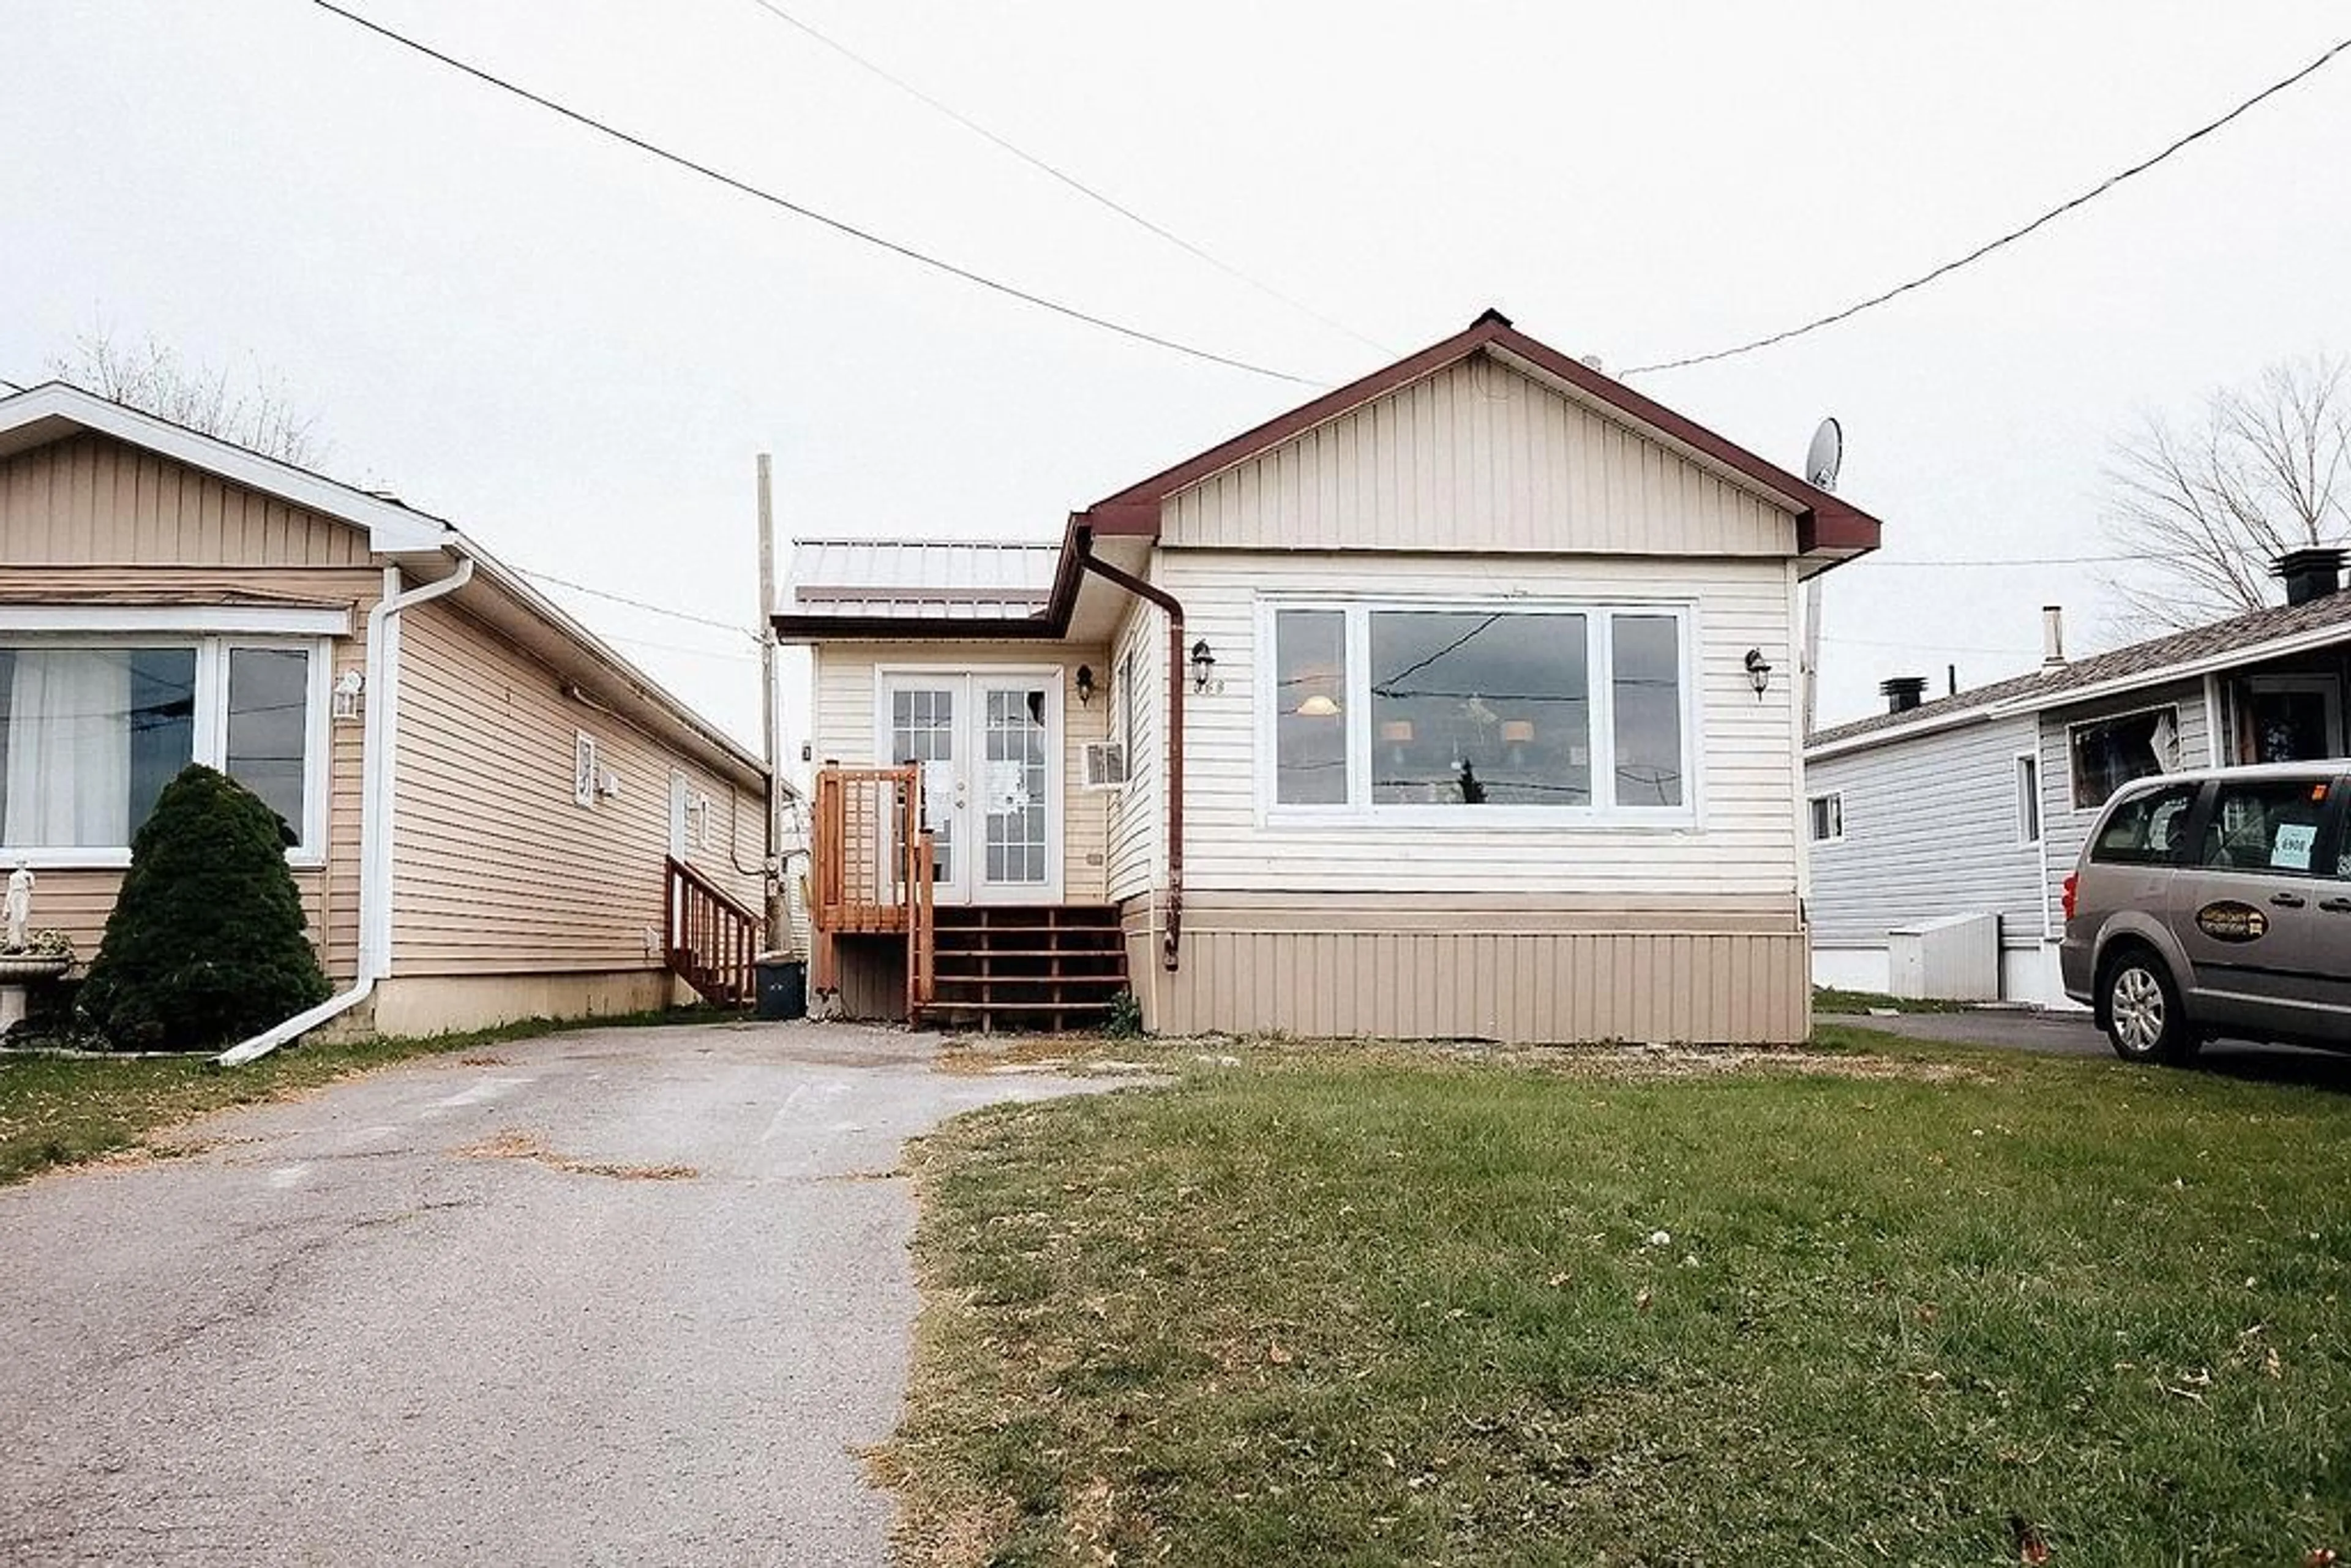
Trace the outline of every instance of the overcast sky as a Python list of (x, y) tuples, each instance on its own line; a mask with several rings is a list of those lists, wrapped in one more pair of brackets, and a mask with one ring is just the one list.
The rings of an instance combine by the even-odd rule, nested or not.
[[(321, 422), (329, 470), (455, 520), (508, 562), (748, 626), (756, 617), (753, 454), (775, 453), (782, 532), (1054, 535), (1069, 511), (1311, 395), (1306, 389), (1132, 343), (937, 276), (651, 160), (403, 51), (301, 0), (0, 0), (0, 375), (26, 382), (93, 327), (283, 383)], [(1399, 354), (1457, 330), (1490, 303), (1534, 336), (1614, 368), (1743, 341), (1873, 293), (2022, 221), (2309, 61), (2346, 28), (2338, 4), (1626, 5), (1190, 1), (1181, 5), (778, 0), (810, 24), (1246, 272)], [(1887, 523), (1884, 553), (1828, 578), (1822, 721), (1868, 712), (1887, 673), (1997, 678), (2036, 662), (2040, 604), (2064, 603), (2077, 643), (2117, 641), (2094, 567), (1928, 568), (1920, 563), (2095, 553), (2108, 444), (2147, 409), (2181, 411), (2273, 361), (2351, 341), (2351, 57), (2091, 207), (1929, 289), (1791, 345), (1634, 384), (1792, 468), (1823, 413), (1845, 425), (1844, 494)], [(747, 0), (350, 0), (353, 9), (793, 200), (1091, 311), (1332, 384), (1390, 357), (1125, 224), (841, 60)], [(559, 594), (678, 691), (756, 743), (758, 664), (747, 637)]]

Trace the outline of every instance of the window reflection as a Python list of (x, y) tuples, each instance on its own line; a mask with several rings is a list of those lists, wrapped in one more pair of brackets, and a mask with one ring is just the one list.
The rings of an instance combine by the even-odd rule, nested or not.
[(1369, 617), (1372, 714), (1374, 729), (1371, 796), (1375, 804), (1490, 804), (1587, 806), (1592, 800), (1590, 721), (1585, 617), (1582, 614), (1374, 611)]

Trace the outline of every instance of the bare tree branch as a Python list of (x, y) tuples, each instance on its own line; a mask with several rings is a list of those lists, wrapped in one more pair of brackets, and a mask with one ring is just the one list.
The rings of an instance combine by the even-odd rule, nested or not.
[(2104, 520), (2109, 539), (2129, 560), (2106, 583), (2125, 610), (2118, 632), (2134, 638), (2153, 630), (2179, 630), (2278, 603), (2283, 592), (2270, 572), (2272, 560), (2289, 550), (2351, 539), (2351, 362), (2339, 356), (2322, 355), (2270, 366), (2249, 387), (2222, 389), (2208, 399), (2200, 422), (2184, 434), (2162, 417), (2148, 415), (2137, 434), (2116, 443), (2107, 473), (2110, 492)]
[(315, 415), (298, 412), (277, 380), (256, 376), (249, 386), (234, 386), (227, 372), (185, 365), (174, 350), (151, 336), (142, 345), (129, 349), (117, 342), (110, 329), (101, 327), (77, 338), (70, 352), (52, 358), (49, 367), (57, 376), (108, 399), (299, 466), (315, 468), (327, 453)]

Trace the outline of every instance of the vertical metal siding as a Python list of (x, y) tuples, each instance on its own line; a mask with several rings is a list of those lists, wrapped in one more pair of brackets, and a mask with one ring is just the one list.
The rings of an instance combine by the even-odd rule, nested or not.
[(1176, 547), (1785, 556), (1794, 549), (1793, 516), (1644, 434), (1481, 354), (1419, 381), (1173, 497), (1165, 509), (1165, 542)]
[(364, 531), (104, 436), (83, 433), (0, 462), (0, 563), (89, 564), (203, 564), (300, 567), (365, 567), (371, 559)]

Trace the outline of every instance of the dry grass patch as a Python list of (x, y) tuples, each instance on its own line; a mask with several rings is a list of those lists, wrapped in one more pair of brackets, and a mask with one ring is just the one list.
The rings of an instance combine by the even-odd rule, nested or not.
[(510, 1128), (455, 1152), (464, 1157), (525, 1160), (569, 1174), (587, 1175), (628, 1181), (671, 1181), (694, 1179), (699, 1176), (698, 1168), (680, 1164), (630, 1164), (582, 1159), (553, 1150), (533, 1134)]

